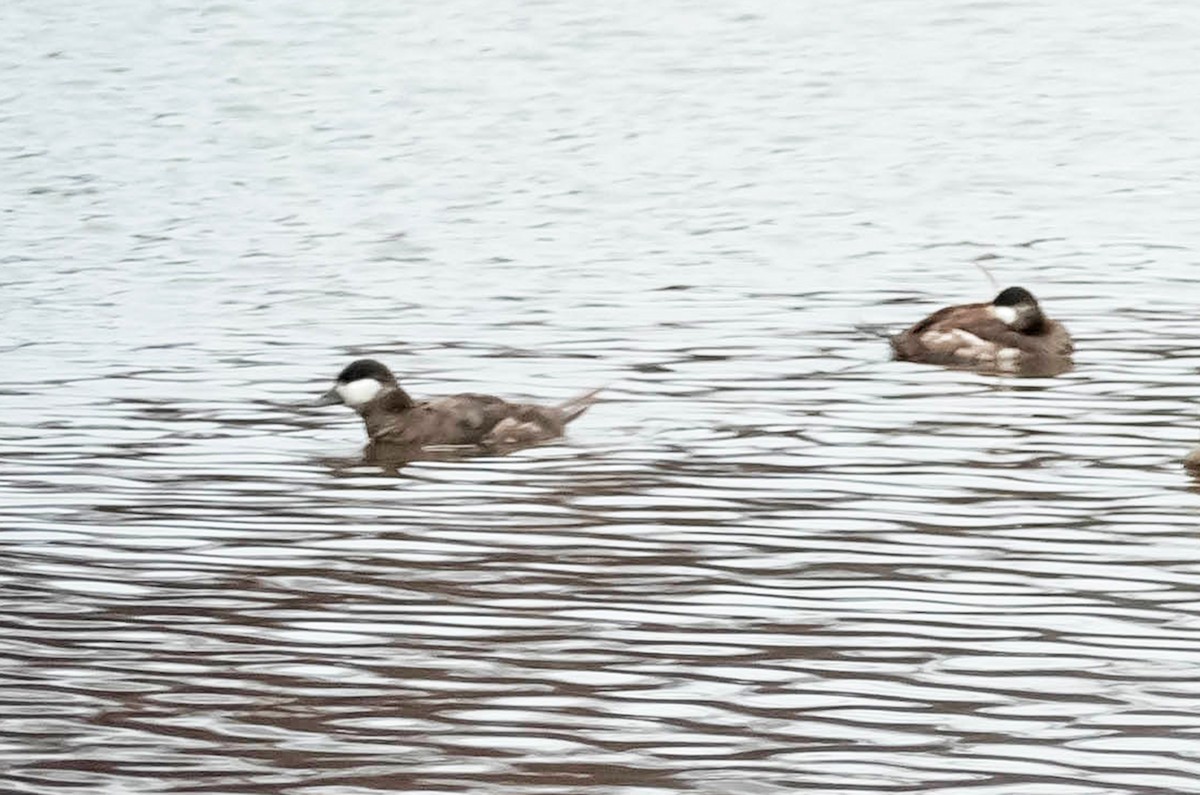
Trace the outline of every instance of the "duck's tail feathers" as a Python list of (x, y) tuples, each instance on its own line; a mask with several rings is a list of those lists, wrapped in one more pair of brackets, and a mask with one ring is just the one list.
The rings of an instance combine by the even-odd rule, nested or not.
[(597, 397), (604, 387), (601, 387), (571, 398), (558, 405), (558, 407), (563, 413), (563, 423), (565, 424), (570, 422), (582, 415), (591, 405), (597, 401)]

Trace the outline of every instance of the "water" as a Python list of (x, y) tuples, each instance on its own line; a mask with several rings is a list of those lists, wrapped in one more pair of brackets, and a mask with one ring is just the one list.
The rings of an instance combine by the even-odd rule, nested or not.
[[(1196, 339), (1197, 8), (1187, 3), (697, 3), (321, 3), (77, 5), (19, 1), (0, 11), (0, 283), (0, 783), (11, 793), (495, 793), (571, 795), (934, 793), (938, 795), (1140, 795), (1199, 792), (1200, 486), (1179, 464), (1196, 443), (1200, 352)], [(357, 461), (363, 431), (349, 411), (299, 407), (360, 354), (385, 359), (415, 395), (477, 390), (549, 401), (608, 384), (604, 399), (559, 443), (500, 457), (414, 463), (393, 474)], [(1033, 291), (1078, 339), (1077, 370), (1053, 379), (1002, 379), (890, 361), (878, 329), (899, 329), (941, 304), (986, 298), (992, 290), (973, 262)]]

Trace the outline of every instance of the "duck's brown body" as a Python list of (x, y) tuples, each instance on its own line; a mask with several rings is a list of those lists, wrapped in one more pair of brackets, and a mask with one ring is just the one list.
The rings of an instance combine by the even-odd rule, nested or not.
[(1061, 324), (1044, 316), (1030, 295), (1028, 304), (1021, 305), (1020, 320), (1004, 319), (1000, 313), (1005, 311), (1016, 314), (1016, 310), (993, 303), (976, 303), (943, 308), (890, 339), (891, 345), (898, 359), (928, 363), (1016, 373), (1051, 374), (1070, 369), (1074, 342)]
[(357, 409), (364, 421), (371, 444), (410, 448), (437, 446), (472, 446), (494, 448), (532, 444), (561, 436), (567, 423), (579, 416), (591, 403), (595, 392), (558, 406), (542, 406), (509, 402), (497, 397), (472, 393), (453, 395), (417, 402), (398, 386), (383, 390), (376, 397)]
[(472, 393), (415, 401), (399, 384), (389, 369), (378, 361), (363, 358), (348, 365), (339, 375), (333, 387), (317, 401), (318, 405), (343, 404), (352, 408), (363, 418), (369, 439), (368, 453), (406, 456), (430, 447), (474, 447), (488, 449), (508, 449), (552, 439), (562, 435), (566, 424), (581, 415), (594, 402), (598, 389), (555, 406), (543, 406), (510, 402), (494, 396)]

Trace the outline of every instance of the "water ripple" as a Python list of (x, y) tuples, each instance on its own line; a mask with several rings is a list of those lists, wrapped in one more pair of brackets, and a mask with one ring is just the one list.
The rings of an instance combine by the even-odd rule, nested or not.
[[(5, 216), (0, 408), (0, 780), (6, 793), (264, 792), (312, 795), (455, 792), (581, 795), (926, 793), (940, 795), (1155, 795), (1200, 792), (1195, 716), (1200, 642), (1200, 486), (1180, 465), (1196, 443), (1195, 232), (1194, 141), (1192, 8), (1170, 1), (1135, 8), (908, 1), (804, 9), (758, 1), (590, 6), (567, 0), (499, 11), (468, 0), (423, 5), (165, 5), (139, 15), (113, 0), (84, 15), (53, 4), (15, 3), (0, 28), (0, 190)], [(350, 358), (384, 358), (416, 395), (479, 390), (550, 401), (605, 384), (604, 398), (561, 442), (508, 455), (422, 460), (389, 472), (361, 461), (362, 428), (349, 413), (303, 407)], [(890, 361), (883, 336), (949, 301), (982, 299), (991, 290), (973, 263), (1030, 288), (1078, 339), (1075, 371), (1053, 378), (995, 378)]]

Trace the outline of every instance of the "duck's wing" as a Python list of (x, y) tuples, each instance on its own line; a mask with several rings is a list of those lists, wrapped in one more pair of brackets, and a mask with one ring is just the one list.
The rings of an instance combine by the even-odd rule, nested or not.
[(555, 406), (544, 406), (533, 404), (507, 404), (504, 418), (491, 428), (482, 442), (484, 446), (494, 449), (510, 449), (538, 443), (559, 437), (564, 433), (566, 425), (580, 416), (596, 401), (599, 388), (573, 397)]
[(957, 331), (962, 338), (973, 344), (975, 339), (999, 349), (1012, 348), (1024, 351), (1030, 348), (1031, 336), (1014, 330), (1001, 320), (994, 316), (987, 305), (980, 304), (968, 307), (972, 310), (950, 314), (942, 321), (931, 326), (926, 333), (941, 331)]
[(981, 303), (946, 307), (935, 312), (899, 334), (892, 337), (890, 342), (898, 358), (922, 361), (941, 361), (952, 362), (972, 348), (989, 344), (990, 339), (1003, 332), (1011, 330), (987, 311), (987, 305)]
[(472, 445), (491, 448), (510, 448), (544, 441), (562, 435), (565, 425), (583, 413), (595, 400), (595, 392), (589, 392), (554, 407), (510, 402), (495, 396), (473, 393), (456, 394), (424, 401), (398, 413), (371, 438), (373, 443), (405, 447)]
[(480, 445), (492, 428), (512, 414), (516, 407), (500, 398), (488, 395), (469, 393), (429, 399), (399, 410), (371, 436), (372, 442), (403, 447), (470, 445)]
[(943, 308), (933, 313), (911, 327), (903, 333), (917, 335), (930, 330), (945, 330), (955, 328), (960, 328), (973, 317), (987, 315), (987, 304), (981, 303), (958, 305)]

